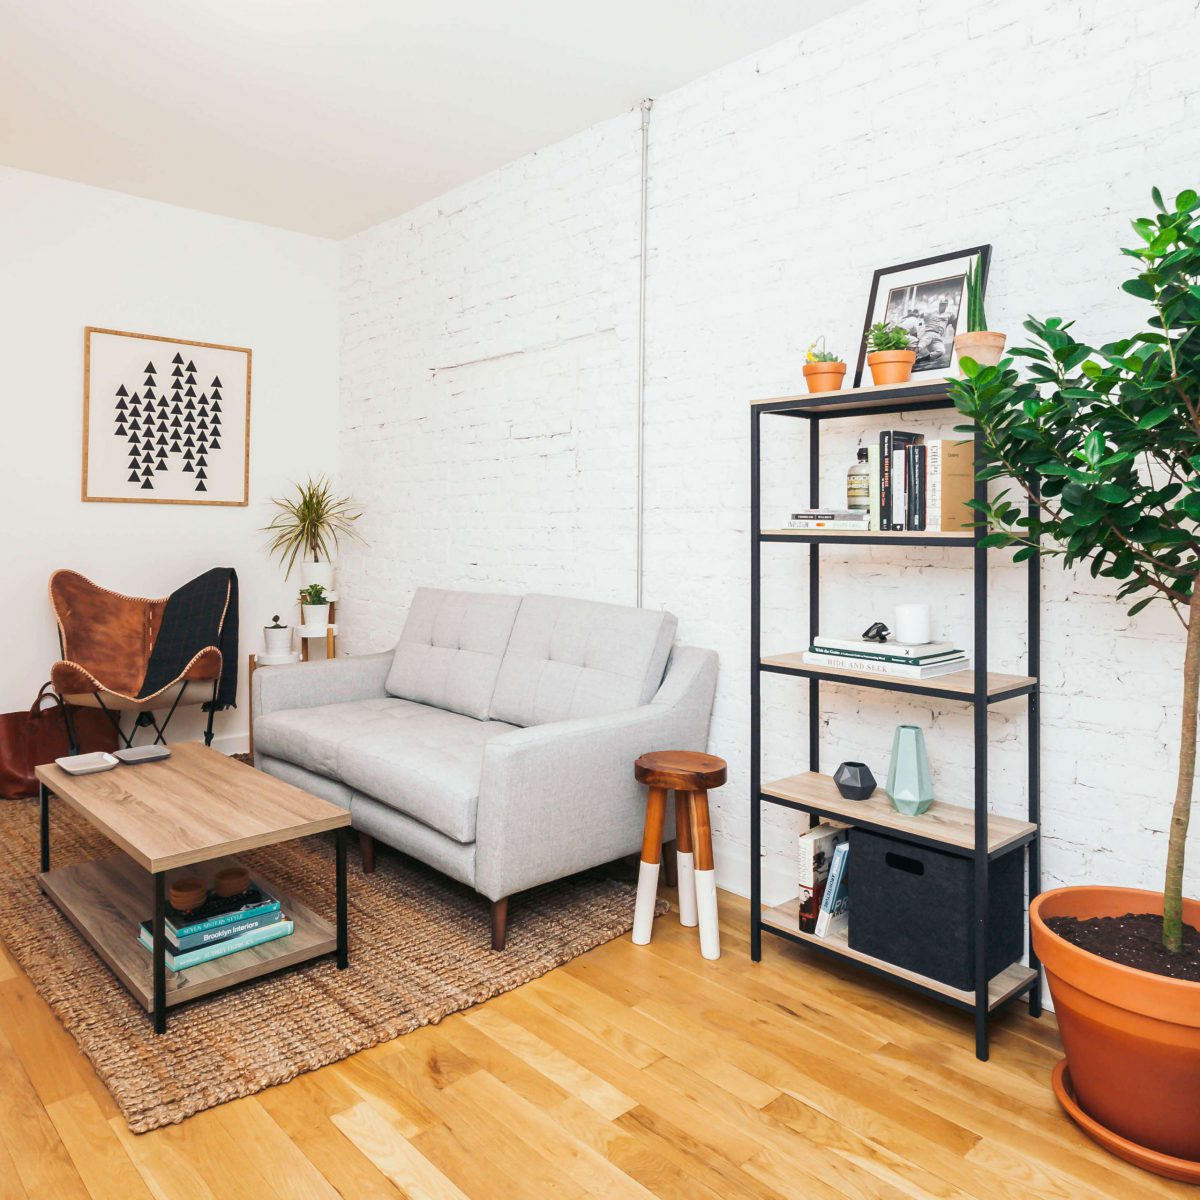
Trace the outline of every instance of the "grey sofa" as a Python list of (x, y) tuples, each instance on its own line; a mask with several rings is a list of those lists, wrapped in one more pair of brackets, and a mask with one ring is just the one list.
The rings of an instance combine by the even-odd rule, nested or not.
[(636, 756), (654, 749), (705, 749), (717, 671), (714, 652), (673, 644), (677, 619), (668, 613), (543, 595), (511, 596), (419, 588), (394, 651), (257, 671), (252, 690), (257, 767), (349, 809), (360, 836), (365, 870), (372, 871), (375, 837), (472, 887), (491, 901), (492, 947), (504, 947), (509, 896), (640, 849), (645, 800), (632, 772)]

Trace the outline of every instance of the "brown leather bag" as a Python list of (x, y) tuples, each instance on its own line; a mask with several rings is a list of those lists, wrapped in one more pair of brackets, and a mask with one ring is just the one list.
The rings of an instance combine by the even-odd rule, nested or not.
[[(39, 789), (33, 768), (71, 753), (63, 701), (51, 689), (51, 682), (43, 685), (29, 710), (0, 715), (0, 798), (17, 799), (36, 795)], [(72, 707), (71, 714), (79, 744), (79, 753), (114, 750), (117, 746), (117, 732), (107, 715), (100, 710)], [(47, 710), (42, 707), (47, 698), (54, 705)]]

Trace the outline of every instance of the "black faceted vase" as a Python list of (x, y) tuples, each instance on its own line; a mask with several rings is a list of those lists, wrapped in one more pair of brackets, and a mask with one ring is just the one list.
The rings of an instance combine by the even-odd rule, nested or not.
[(872, 772), (866, 764), (858, 762), (842, 762), (834, 773), (833, 779), (841, 795), (848, 800), (864, 800), (870, 797), (876, 788), (877, 784)]

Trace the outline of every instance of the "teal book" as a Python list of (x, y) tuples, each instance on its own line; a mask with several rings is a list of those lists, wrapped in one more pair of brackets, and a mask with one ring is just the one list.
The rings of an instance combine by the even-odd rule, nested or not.
[[(257, 916), (248, 917), (229, 924), (176, 937), (172, 932), (168, 922), (166, 931), (168, 952), (177, 955), (243, 935), (278, 922), (284, 919), (282, 911), (277, 908)], [(148, 937), (152, 937), (152, 926), (149, 920), (141, 922), (141, 928)]]
[[(208, 946), (179, 954), (165, 953), (166, 966), (174, 973), (221, 957), (290, 935), (294, 930), (294, 921), (284, 919), (271, 925), (252, 931), (241, 936), (220, 941)], [(141, 927), (138, 938), (139, 943), (148, 950), (152, 952), (152, 937)]]

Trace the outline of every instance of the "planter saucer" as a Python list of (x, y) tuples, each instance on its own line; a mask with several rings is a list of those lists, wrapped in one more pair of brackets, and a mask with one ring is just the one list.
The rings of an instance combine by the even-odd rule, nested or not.
[(1092, 1139), (1113, 1154), (1147, 1171), (1169, 1178), (1191, 1184), (1200, 1184), (1200, 1163), (1173, 1157), (1139, 1145), (1102, 1126), (1081, 1108), (1075, 1098), (1066, 1060), (1062, 1059), (1055, 1067), (1052, 1076), (1052, 1084), (1056, 1097), (1068, 1116)]

